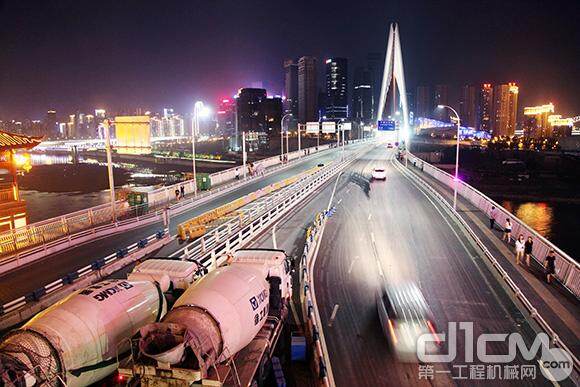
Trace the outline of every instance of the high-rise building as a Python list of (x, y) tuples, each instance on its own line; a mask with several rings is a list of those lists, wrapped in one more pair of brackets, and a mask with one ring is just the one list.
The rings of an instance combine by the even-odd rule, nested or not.
[(347, 81), (348, 77), (347, 58), (333, 58), (326, 60), (326, 92), (327, 96), (326, 107), (326, 113), (327, 119), (336, 120), (344, 119), (348, 118), (348, 85)]
[(479, 130), (485, 131), (491, 133), (493, 129), (493, 119), (492, 121), (493, 113), (493, 89), (492, 85), (488, 83), (483, 83), (479, 91), (478, 116), (479, 126)]
[(430, 90), (429, 86), (418, 86), (416, 92), (415, 117), (430, 118), (433, 112), (433, 106), (432, 106)]
[(515, 132), (517, 121), (517, 102), (519, 90), (517, 85), (514, 83), (504, 84), (496, 85), (493, 92), (494, 98), (494, 109), (493, 136), (513, 136)]
[(294, 117), (298, 118), (298, 66), (292, 59), (288, 59), (284, 61), (285, 83), (285, 97), (286, 97), (284, 109), (285, 112), (293, 114)]
[[(436, 85), (433, 100), (435, 108), (441, 105), (449, 105), (449, 89), (448, 85), (442, 84), (438, 84), (440, 85)], [(435, 109), (435, 115), (438, 120), (449, 122), (449, 113), (448, 109)]]
[(218, 106), (217, 116), (218, 134), (226, 137), (235, 136), (235, 119), (236, 111), (235, 112), (236, 105), (234, 99), (225, 98), (227, 99), (222, 99)]
[(352, 114), (353, 119), (359, 123), (368, 124), (372, 123), (374, 121), (373, 116), (373, 105), (372, 74), (369, 69), (362, 67), (356, 67), (354, 74), (354, 87), (353, 91)]
[(460, 109), (460, 116), (462, 125), (474, 128), (478, 128), (477, 115), (478, 110), (477, 105), (478, 100), (477, 95), (477, 90), (475, 85), (465, 85), (461, 88)]
[(318, 121), (317, 108), (317, 82), (316, 61), (316, 57), (304, 56), (299, 59), (298, 64), (298, 118), (300, 123), (304, 123), (308, 121)]
[(381, 87), (384, 62), (384, 54), (375, 52), (373, 53), (367, 53), (367, 67), (371, 74), (371, 85), (373, 100), (373, 121), (376, 121), (376, 117), (378, 110), (378, 105), (380, 97)]
[[(267, 97), (266, 89), (244, 88), (239, 91), (236, 101), (237, 121), (237, 126), (238, 138), (241, 132), (246, 132), (247, 138), (256, 143), (257, 147), (263, 149), (268, 147), (270, 138), (279, 137), (281, 124), (282, 110), (282, 99), (279, 97)], [(253, 144), (251, 149), (255, 149)]]
[(545, 105), (530, 107), (524, 107), (524, 113), (523, 111), (524, 119), (523, 126), (524, 136), (538, 139), (550, 137), (552, 134), (552, 126), (550, 120), (555, 111), (553, 103), (550, 103)]
[(58, 129), (57, 124), (56, 111), (52, 109), (48, 110), (46, 116), (44, 124), (45, 129), (44, 134), (45, 135), (49, 137), (53, 137), (58, 136)]

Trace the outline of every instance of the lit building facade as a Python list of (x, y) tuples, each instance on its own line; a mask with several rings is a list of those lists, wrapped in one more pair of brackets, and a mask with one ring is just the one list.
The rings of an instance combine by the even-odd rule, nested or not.
[(347, 58), (333, 58), (326, 60), (326, 115), (328, 120), (339, 120), (348, 118), (348, 75)]
[(220, 101), (218, 105), (218, 109), (216, 114), (217, 122), (217, 129), (218, 135), (229, 137), (236, 135), (236, 104), (234, 99), (225, 98)]
[(357, 67), (354, 74), (354, 84), (352, 110), (352, 118), (357, 122), (364, 124), (369, 124), (374, 121), (372, 79), (372, 74), (369, 69), (361, 67)]
[(494, 86), (494, 109), (493, 134), (495, 136), (512, 136), (514, 135), (517, 123), (517, 105), (519, 89), (515, 83), (509, 83)]
[(477, 105), (478, 100), (477, 95), (477, 88), (473, 85), (464, 85), (461, 89), (460, 107), (459, 112), (461, 120), (462, 125), (473, 128), (478, 128), (477, 115), (478, 108)]
[(300, 123), (305, 123), (308, 121), (318, 121), (317, 107), (318, 103), (317, 98), (318, 94), (317, 87), (317, 78), (316, 63), (317, 61), (315, 57), (306, 56), (299, 58), (298, 65), (298, 119)]
[(493, 86), (489, 83), (483, 83), (479, 91), (478, 116), (478, 121), (479, 129), (486, 132), (491, 133), (493, 128), (492, 129), (493, 121), (492, 119), (493, 115)]
[(293, 59), (288, 59), (284, 61), (285, 85), (285, 97), (284, 112), (293, 114), (294, 117), (298, 117), (298, 64), (294, 63)]
[(115, 129), (117, 144), (115, 148), (119, 154), (151, 154), (151, 133), (150, 116), (146, 115), (142, 115), (138, 116), (115, 116)]

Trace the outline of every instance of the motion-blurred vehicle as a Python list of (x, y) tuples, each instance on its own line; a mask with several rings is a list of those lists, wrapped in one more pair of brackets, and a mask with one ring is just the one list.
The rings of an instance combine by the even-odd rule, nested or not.
[(426, 353), (436, 353), (439, 342), (431, 312), (422, 293), (415, 283), (410, 282), (397, 285), (385, 286), (377, 295), (377, 308), (383, 332), (386, 336), (393, 351), (400, 361), (413, 362), (417, 361), (417, 339), (423, 334), (432, 334), (434, 339), (426, 344)]
[(385, 169), (381, 168), (374, 168), (371, 175), (372, 180), (386, 180), (386, 173)]
[(387, 148), (393, 148), (393, 144), (389, 142), (387, 145)]

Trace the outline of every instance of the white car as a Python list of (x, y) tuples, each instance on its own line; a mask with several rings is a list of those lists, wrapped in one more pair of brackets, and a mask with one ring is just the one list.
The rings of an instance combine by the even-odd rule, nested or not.
[(379, 168), (374, 168), (372, 172), (372, 180), (386, 180), (386, 173), (385, 169)]

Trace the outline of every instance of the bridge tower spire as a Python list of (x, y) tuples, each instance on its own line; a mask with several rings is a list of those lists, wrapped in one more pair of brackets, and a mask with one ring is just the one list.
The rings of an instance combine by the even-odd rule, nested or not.
[(399, 31), (397, 23), (391, 23), (389, 29), (387, 46), (381, 90), (378, 108), (377, 120), (381, 120), (384, 118), (386, 106), (386, 100), (392, 80), (394, 85), (393, 96), (399, 91), (399, 106), (401, 106), (403, 122), (398, 134), (399, 140), (404, 139), (407, 143), (409, 132), (409, 116), (407, 98), (403, 65), (399, 35)]

